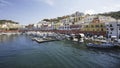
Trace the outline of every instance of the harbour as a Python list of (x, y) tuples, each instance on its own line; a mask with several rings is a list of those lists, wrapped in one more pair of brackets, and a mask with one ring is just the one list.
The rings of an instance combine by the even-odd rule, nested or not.
[(99, 0), (90, 1), (80, 0), (75, 1), (71, 0), (72, 1), (66, 0), (0, 0), (0, 68), (120, 68), (120, 1), (116, 0), (105, 0), (107, 1)]
[(119, 49), (111, 50), (107, 50), (103, 49), (103, 50), (96, 49), (92, 49), (88, 48), (83, 44), (81, 44), (73, 42), (67, 40), (59, 41), (50, 42), (42, 43), (40, 44), (34, 41), (33, 42), (29, 36), (21, 35), (3, 35), (1, 36), (0, 37), (0, 68), (35, 68), (82, 68), (89, 68), (87, 67), (94, 68), (113, 68), (119, 68), (120, 58), (120, 51)]

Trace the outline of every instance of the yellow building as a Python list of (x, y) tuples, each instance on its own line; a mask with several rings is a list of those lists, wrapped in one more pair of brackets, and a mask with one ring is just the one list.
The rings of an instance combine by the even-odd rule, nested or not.
[(83, 31), (90, 31), (97, 32), (106, 31), (105, 23), (89, 23), (89, 24), (84, 26)]
[(63, 23), (59, 22), (54, 24), (55, 29), (59, 29), (60, 26), (63, 26)]
[(86, 31), (99, 32), (105, 32), (106, 30), (105, 23), (101, 23), (98, 18), (95, 18), (91, 23), (84, 25), (84, 26), (82, 30), (82, 31)]

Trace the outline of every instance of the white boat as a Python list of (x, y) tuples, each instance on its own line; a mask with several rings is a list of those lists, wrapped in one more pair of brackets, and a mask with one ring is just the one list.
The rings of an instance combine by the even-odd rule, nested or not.
[(114, 44), (113, 44), (109, 42), (101, 42), (101, 44), (92, 43), (88, 43), (87, 46), (87, 47), (98, 48), (114, 48), (115, 47)]
[(8, 35), (8, 36), (13, 34), (9, 32), (5, 33), (7, 32), (3, 32), (2, 35)]

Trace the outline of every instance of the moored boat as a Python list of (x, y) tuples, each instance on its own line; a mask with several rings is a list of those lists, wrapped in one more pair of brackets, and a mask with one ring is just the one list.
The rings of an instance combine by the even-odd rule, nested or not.
[(98, 48), (114, 48), (116, 46), (112, 43), (108, 42), (102, 42), (99, 44), (93, 43), (89, 43), (86, 45), (87, 47)]

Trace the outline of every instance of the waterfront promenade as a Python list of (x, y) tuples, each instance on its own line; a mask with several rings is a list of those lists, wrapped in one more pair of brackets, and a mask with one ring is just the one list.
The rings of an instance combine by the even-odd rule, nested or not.
[(88, 31), (90, 32), (86, 31), (76, 30), (18, 30), (21, 32), (26, 32), (30, 31), (37, 32), (53, 32), (63, 34), (76, 34), (76, 35), (80, 33), (87, 34), (97, 35), (101, 35), (106, 36), (106, 32), (102, 31), (101, 33), (100, 31), (98, 32)]

